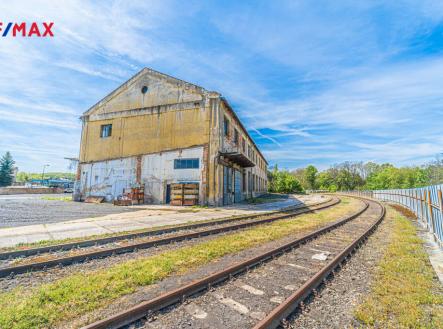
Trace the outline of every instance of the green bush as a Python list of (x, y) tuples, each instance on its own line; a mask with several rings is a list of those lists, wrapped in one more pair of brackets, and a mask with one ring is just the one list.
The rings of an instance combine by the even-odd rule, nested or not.
[(304, 191), (300, 183), (292, 174), (285, 170), (278, 170), (277, 166), (275, 166), (272, 172), (269, 173), (269, 192), (280, 193), (300, 193)]

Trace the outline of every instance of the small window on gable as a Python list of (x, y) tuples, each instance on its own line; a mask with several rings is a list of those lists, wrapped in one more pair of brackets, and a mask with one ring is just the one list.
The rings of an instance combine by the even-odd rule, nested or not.
[(101, 125), (100, 137), (103, 138), (110, 137), (112, 133), (112, 124), (107, 124), (105, 125)]
[(197, 158), (192, 158), (188, 159), (175, 159), (174, 162), (174, 169), (198, 169), (199, 167), (199, 159)]

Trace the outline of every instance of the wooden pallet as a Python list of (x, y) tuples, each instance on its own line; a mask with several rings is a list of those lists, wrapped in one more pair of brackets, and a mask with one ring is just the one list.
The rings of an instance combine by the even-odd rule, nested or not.
[(186, 205), (190, 206), (198, 204), (199, 194), (199, 184), (191, 183), (193, 184), (181, 183), (177, 183), (175, 184), (171, 184), (171, 205), (182, 206)]

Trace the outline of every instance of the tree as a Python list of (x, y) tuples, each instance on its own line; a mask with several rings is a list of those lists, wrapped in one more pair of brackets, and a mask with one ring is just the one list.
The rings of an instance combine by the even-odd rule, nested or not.
[(303, 192), (303, 189), (300, 183), (292, 174), (285, 170), (280, 171), (276, 165), (270, 173), (269, 171), (269, 191), (279, 193), (292, 193)]
[[(42, 173), (21, 172), (18, 172), (16, 177), (16, 181), (19, 182), (26, 182), (32, 180), (40, 180), (42, 175)], [(45, 174), (45, 179), (66, 179), (73, 180), (75, 179), (75, 175), (74, 173), (64, 172), (48, 172), (46, 173)]]
[(19, 182), (26, 182), (30, 180), (29, 174), (25, 172), (18, 172), (16, 176), (16, 181)]
[(305, 173), (306, 169), (304, 168), (299, 168), (297, 169), (292, 171), (291, 173), (300, 183), (304, 190), (305, 189), (310, 189), (308, 181), (306, 179), (306, 175)]
[(316, 176), (318, 172), (317, 168), (312, 165), (310, 165), (306, 167), (304, 173), (310, 189), (313, 190), (317, 189), (316, 188)]
[(13, 178), (13, 167), (15, 162), (14, 161), (11, 156), (10, 152), (6, 152), (4, 156), (0, 159), (0, 186), (8, 186), (12, 184)]

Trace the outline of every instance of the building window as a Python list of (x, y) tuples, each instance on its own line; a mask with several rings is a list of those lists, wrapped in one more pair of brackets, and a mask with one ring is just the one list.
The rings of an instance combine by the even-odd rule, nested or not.
[(224, 128), (223, 126), (224, 132), (224, 136), (229, 137), (229, 121), (225, 116), (224, 118)]
[(246, 153), (246, 144), (244, 139), (242, 139), (242, 145), (243, 153)]
[(234, 144), (237, 145), (238, 145), (239, 141), (239, 134), (237, 129), (235, 129), (234, 132)]
[(174, 162), (174, 169), (198, 169), (199, 167), (199, 159), (197, 158), (192, 158), (188, 159), (175, 159)]
[(100, 137), (103, 138), (110, 137), (112, 133), (112, 124), (107, 124), (105, 125), (101, 125)]

